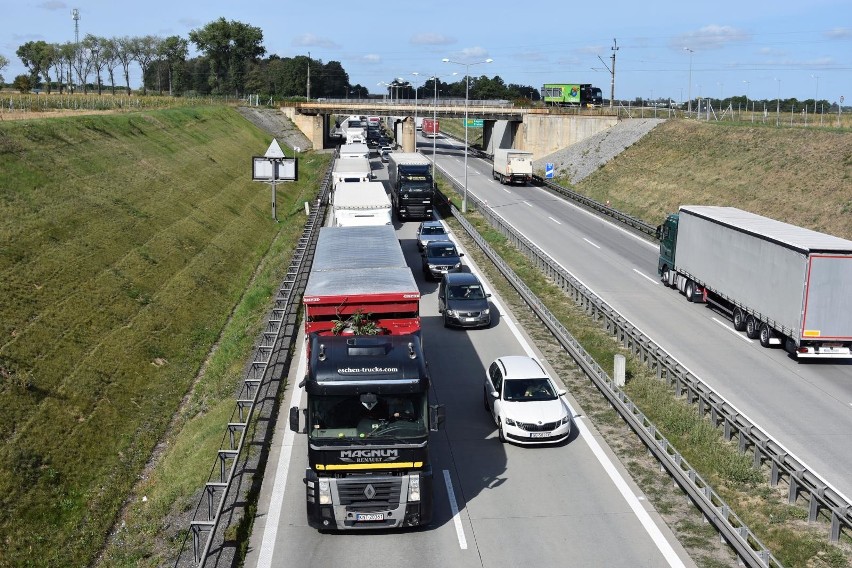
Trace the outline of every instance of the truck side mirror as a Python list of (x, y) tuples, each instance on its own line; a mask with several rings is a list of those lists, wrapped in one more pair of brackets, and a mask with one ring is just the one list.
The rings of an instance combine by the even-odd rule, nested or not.
[(433, 405), (429, 407), (430, 431), (439, 431), (445, 419), (445, 407), (442, 405)]
[(299, 433), (299, 408), (296, 406), (290, 408), (289, 415), (289, 424), (290, 430)]

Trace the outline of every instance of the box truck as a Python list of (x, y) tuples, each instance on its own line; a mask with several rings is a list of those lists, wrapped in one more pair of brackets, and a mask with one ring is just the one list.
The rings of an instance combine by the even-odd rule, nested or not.
[(766, 347), (779, 344), (798, 359), (817, 358), (851, 358), (852, 351), (852, 241), (795, 226), (731, 207), (701, 206), (682, 206), (677, 214), (670, 214), (657, 230), (660, 246), (658, 272), (664, 284), (678, 288), (690, 301), (709, 302), (729, 315), (735, 328)]
[(501, 184), (512, 183), (519, 183), (524, 184), (529, 183), (532, 179), (532, 168), (533, 154), (530, 152), (508, 148), (499, 148), (495, 150), (493, 158), (492, 176), (495, 180), (499, 180)]
[(332, 187), (336, 188), (339, 183), (356, 182), (367, 182), (371, 180), (371, 167), (369, 159), (361, 157), (353, 157), (355, 158), (337, 159), (333, 168), (332, 175)]
[(422, 154), (417, 152), (393, 152), (388, 155), (388, 175), (391, 188), (391, 197), (394, 209), (401, 220), (413, 217), (424, 219), (431, 219), (433, 214), (433, 205), (435, 193), (431, 161)]
[(391, 203), (382, 182), (356, 182), (338, 184), (334, 189), (331, 199), (332, 219), (332, 226), (339, 227), (374, 225), (388, 225), (392, 224), (391, 213)]
[(340, 146), (339, 155), (340, 159), (357, 158), (362, 158), (369, 159), (369, 148), (367, 144), (357, 143), (351, 144), (344, 144)]
[(439, 135), (439, 119), (424, 118), (422, 125), (422, 133), (424, 137), (435, 138)]

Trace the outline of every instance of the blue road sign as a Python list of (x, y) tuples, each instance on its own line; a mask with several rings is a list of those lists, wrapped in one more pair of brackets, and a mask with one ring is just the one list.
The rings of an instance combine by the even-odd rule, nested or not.
[(552, 163), (546, 163), (545, 166), (545, 178), (550, 179), (554, 178), (554, 164)]

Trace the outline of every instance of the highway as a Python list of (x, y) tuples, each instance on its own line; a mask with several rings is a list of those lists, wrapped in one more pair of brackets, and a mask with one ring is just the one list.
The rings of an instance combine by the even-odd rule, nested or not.
[[(688, 303), (683, 296), (661, 284), (656, 273), (658, 247), (536, 186), (503, 186), (491, 178), (491, 163), (468, 155), (468, 193), (486, 201), (503, 219), (533, 242), (742, 412), (845, 496), (852, 497), (852, 453), (847, 450), (852, 446), (852, 364), (841, 360), (798, 363), (779, 348), (766, 349), (734, 330), (730, 319), (705, 305)], [(462, 145), (449, 139), (442, 139), (437, 159), (439, 169), (462, 184), (464, 177)], [(418, 138), (425, 154), (431, 157), (431, 142)]]
[[(430, 445), (435, 484), (435, 513), (432, 525), (417, 530), (322, 533), (307, 526), (303, 478), (307, 460), (306, 437), (286, 429), (287, 407), (305, 402), (297, 385), (304, 370), (303, 352), (295, 357), (270, 453), (245, 566), (265, 568), (273, 566), (410, 566), (414, 567), (591, 566), (628, 567), (695, 566), (606, 447), (598, 439), (568, 394), (567, 400), (575, 410), (574, 433), (568, 442), (549, 447), (522, 447), (501, 443), (489, 414), (482, 407), (485, 368), (498, 356), (513, 354), (537, 354), (496, 293), (492, 298), (492, 309), (498, 313), (488, 330), (446, 330), (437, 311), (436, 283), (423, 281), (415, 239), (416, 221), (396, 227), (402, 246), (422, 293), (421, 313), (424, 344), (433, 384), (432, 400), (446, 406), (445, 429), (431, 435)], [(467, 268), (476, 272), (468, 254), (463, 260)], [(386, 180), (384, 169), (373, 171)]]

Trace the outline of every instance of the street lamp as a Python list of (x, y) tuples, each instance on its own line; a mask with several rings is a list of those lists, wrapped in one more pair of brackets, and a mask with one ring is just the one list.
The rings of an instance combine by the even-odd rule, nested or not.
[(693, 49), (686, 47), (682, 48), (689, 52), (690, 56), (689, 65), (689, 72), (688, 95), (689, 99), (688, 104), (688, 114), (691, 114), (691, 99), (692, 71), (692, 58), (694, 51)]
[(462, 65), (466, 67), (465, 80), (466, 84), (465, 95), (465, 129), (464, 166), (464, 186), (462, 206), (462, 213), (466, 213), (467, 209), (467, 196), (468, 174), (467, 162), (468, 156), (468, 111), (469, 89), (469, 69), (471, 65), (475, 65), (494, 62), (491, 58), (481, 61), (471, 63), (467, 63), (452, 61), (445, 57), (442, 62)]
[[(414, 127), (415, 147), (415, 151), (417, 144), (417, 135), (416, 131), (417, 119), (418, 95), (418, 88), (415, 82), (420, 82), (416, 79), (411, 82), (415, 84), (414, 92), (415, 90), (415, 96), (414, 119)], [(411, 72), (416, 77), (420, 75), (419, 72)]]

